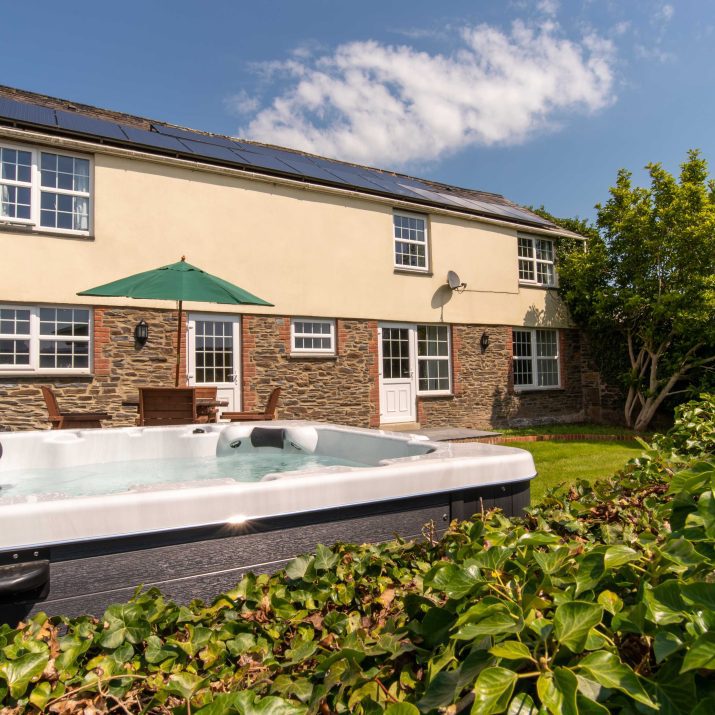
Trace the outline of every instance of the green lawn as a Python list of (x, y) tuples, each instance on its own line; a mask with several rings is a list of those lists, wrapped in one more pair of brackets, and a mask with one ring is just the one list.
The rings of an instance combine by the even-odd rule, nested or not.
[[(624, 434), (635, 435), (634, 431), (625, 427), (614, 425), (587, 423), (560, 423), (551, 425), (540, 425), (526, 428), (498, 429), (500, 433), (506, 435), (524, 435), (547, 434), (602, 434), (619, 435)], [(641, 434), (640, 436), (647, 439), (648, 434)]]
[(506, 446), (522, 448), (532, 453), (538, 474), (531, 484), (531, 499), (533, 503), (541, 498), (547, 489), (563, 483), (567, 486), (575, 483), (578, 479), (593, 480), (609, 476), (624, 466), (628, 460), (640, 455), (642, 448), (637, 442), (609, 442), (599, 441), (567, 442), (549, 441), (545, 442), (510, 443)]

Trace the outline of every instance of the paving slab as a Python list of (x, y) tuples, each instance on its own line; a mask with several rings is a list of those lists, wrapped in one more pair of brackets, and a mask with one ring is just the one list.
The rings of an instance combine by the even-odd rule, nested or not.
[(500, 436), (501, 433), (497, 432), (479, 430), (463, 428), (430, 428), (426, 429), (419, 429), (413, 433), (422, 435), (433, 441), (445, 441), (474, 439), (488, 438)]

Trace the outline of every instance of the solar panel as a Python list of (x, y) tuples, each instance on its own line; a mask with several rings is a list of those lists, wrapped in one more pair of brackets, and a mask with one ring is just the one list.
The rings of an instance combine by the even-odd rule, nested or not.
[(57, 122), (59, 128), (95, 136), (100, 136), (122, 141), (126, 141), (127, 137), (116, 122), (107, 121), (75, 113), (56, 110)]
[(204, 157), (218, 160), (234, 164), (239, 162), (243, 163), (242, 158), (238, 154), (227, 147), (210, 144), (202, 143), (187, 139), (182, 139), (181, 143), (185, 145), (194, 154)]
[(330, 167), (330, 172), (349, 185), (356, 187), (368, 189), (373, 192), (384, 192), (385, 189), (369, 179), (354, 168), (354, 167), (339, 165), (335, 165)]
[(22, 122), (38, 125), (56, 127), (55, 110), (28, 103), (20, 102), (4, 98), (0, 98), (0, 117)]
[(240, 155), (248, 165), (279, 172), (283, 174), (295, 174), (296, 170), (274, 157), (268, 154), (242, 150)]
[(306, 157), (295, 156), (286, 158), (281, 160), (296, 171), (300, 176), (318, 179), (329, 182), (343, 184), (348, 183), (334, 173), (320, 166)]
[(160, 134), (155, 132), (151, 132), (126, 125), (121, 125), (122, 129), (131, 142), (151, 147), (185, 153), (192, 153), (190, 149), (177, 138)]
[(166, 126), (159, 124), (152, 124), (151, 126), (156, 132), (166, 136), (171, 136), (183, 140), (187, 140), (231, 148), (235, 147), (237, 143), (228, 138), (219, 136), (203, 134), (199, 132)]

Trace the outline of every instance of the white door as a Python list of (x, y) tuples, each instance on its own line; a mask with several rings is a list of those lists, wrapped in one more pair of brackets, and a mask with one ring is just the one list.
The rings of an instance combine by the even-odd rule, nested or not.
[(240, 317), (211, 314), (189, 313), (187, 322), (188, 370), (188, 384), (192, 386), (217, 386), (217, 399), (228, 401), (228, 406), (220, 409), (224, 411), (240, 411)]
[(380, 421), (384, 423), (416, 422), (416, 389), (415, 364), (416, 330), (414, 325), (384, 324), (380, 326), (378, 338), (380, 353)]

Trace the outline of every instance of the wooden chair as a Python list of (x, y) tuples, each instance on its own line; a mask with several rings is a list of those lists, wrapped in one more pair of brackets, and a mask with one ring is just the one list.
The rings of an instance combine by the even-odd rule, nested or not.
[(280, 387), (273, 389), (270, 395), (265, 408), (263, 412), (256, 413), (250, 412), (223, 412), (221, 415), (222, 419), (227, 419), (231, 421), (255, 421), (274, 420), (277, 406), (281, 391)]
[[(209, 406), (207, 407), (197, 407), (197, 421), (200, 423), (214, 423), (218, 421), (218, 406)], [(217, 387), (213, 386), (206, 386), (202, 387), (195, 387), (196, 399), (204, 399), (217, 400)]]
[(139, 388), (139, 413), (138, 422), (140, 426), (172, 425), (193, 424), (197, 422), (196, 401), (196, 393), (194, 388)]
[(72, 413), (60, 412), (56, 398), (51, 388), (45, 386), (41, 386), (41, 390), (46, 404), (52, 429), (102, 428), (101, 420), (108, 420), (112, 418), (106, 413)]

